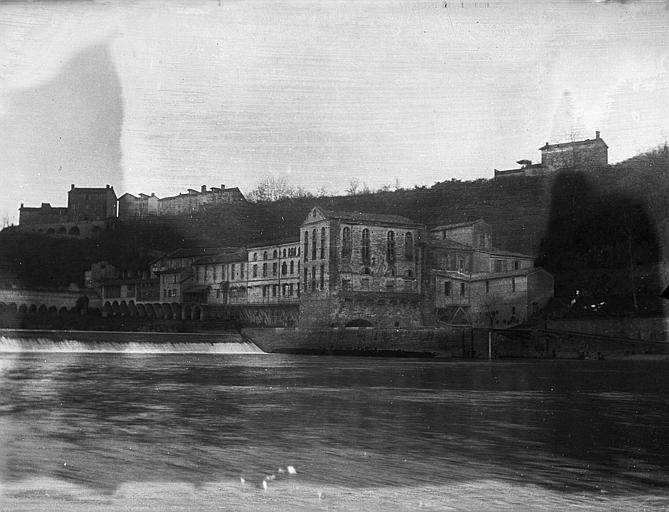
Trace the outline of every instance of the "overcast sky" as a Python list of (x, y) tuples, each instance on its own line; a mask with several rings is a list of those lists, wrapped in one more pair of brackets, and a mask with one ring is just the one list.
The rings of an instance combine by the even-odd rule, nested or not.
[(591, 138), (600, 129), (613, 163), (665, 142), (669, 134), (669, 13), (664, 1), (538, 0), (499, 2), (370, 1), (242, 0), (122, 1), (76, 1), (12, 2), (0, 4), (0, 214), (16, 222), (19, 203), (66, 205), (68, 187), (113, 185), (119, 196), (124, 192), (169, 195), (204, 185), (238, 186), (247, 193), (265, 173), (284, 175), (291, 183), (313, 190), (323, 187), (341, 193), (354, 176), (374, 188), (399, 181), (402, 186), (430, 185), (439, 180), (490, 177), (495, 169), (513, 168), (517, 159), (539, 160), (541, 144), (577, 138)]

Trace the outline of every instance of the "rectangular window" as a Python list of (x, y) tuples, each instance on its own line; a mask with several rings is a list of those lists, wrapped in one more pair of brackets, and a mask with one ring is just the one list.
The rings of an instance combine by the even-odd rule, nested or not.
[(235, 276), (235, 264), (232, 264), (231, 271), (230, 280), (234, 280)]
[(361, 288), (364, 290), (369, 290), (370, 286), (370, 283), (369, 278), (362, 278), (361, 281)]
[(489, 292), (489, 285), (490, 285), (489, 281), (486, 281), (485, 284), (485, 293), (488, 294)]
[(512, 290), (512, 292), (515, 292), (516, 290), (516, 285), (515, 278), (511, 278)]
[(277, 286), (276, 284), (272, 286), (272, 296), (274, 297), (278, 296), (277, 295), (278, 284)]
[(245, 266), (243, 262), (241, 265), (240, 263), (240, 278), (243, 279), (244, 279), (244, 274)]
[(460, 283), (460, 296), (463, 297), (465, 296), (465, 283)]
[(500, 260), (494, 260), (494, 272), (502, 272), (502, 261)]
[(272, 271), (272, 275), (275, 276), (277, 275), (277, 262), (273, 263)]
[(446, 296), (450, 296), (451, 294), (451, 282), (449, 281), (445, 281), (444, 284), (444, 295)]
[(324, 265), (321, 265), (320, 268), (320, 290), (323, 290), (324, 288)]
[(267, 277), (267, 263), (263, 263), (262, 271), (262, 275), (263, 277)]
[(257, 272), (257, 266), (255, 263), (252, 268), (252, 274), (253, 278), (256, 278), (258, 273)]
[(515, 260), (514, 263), (514, 270), (519, 270), (520, 268), (520, 262), (517, 260)]

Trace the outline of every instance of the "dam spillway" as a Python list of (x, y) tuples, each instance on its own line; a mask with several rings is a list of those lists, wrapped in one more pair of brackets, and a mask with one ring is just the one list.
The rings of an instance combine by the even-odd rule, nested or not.
[(79, 331), (0, 330), (0, 353), (42, 352), (51, 353), (117, 353), (158, 354), (194, 354), (199, 353), (222, 354), (264, 354), (258, 346), (236, 333), (165, 333), (143, 332)]

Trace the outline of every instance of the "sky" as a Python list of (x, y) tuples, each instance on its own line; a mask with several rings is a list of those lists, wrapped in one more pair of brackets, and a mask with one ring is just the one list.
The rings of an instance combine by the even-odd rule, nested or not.
[(113, 185), (117, 195), (153, 192), (162, 197), (202, 186), (237, 186), (246, 194), (268, 173), (312, 191), (343, 192), (354, 177), (371, 187), (429, 185), (443, 180), (490, 178), (494, 169), (514, 168), (518, 159), (540, 160), (538, 148), (547, 142), (592, 138), (597, 129), (609, 146), (609, 162), (616, 162), (665, 143), (669, 133), (669, 3), (664, 0), (586, 0), (450, 1), (308, 0), (56, 1), (11, 1), (0, 4), (0, 220), (17, 223), (19, 204), (65, 206), (70, 184), (85, 187)]

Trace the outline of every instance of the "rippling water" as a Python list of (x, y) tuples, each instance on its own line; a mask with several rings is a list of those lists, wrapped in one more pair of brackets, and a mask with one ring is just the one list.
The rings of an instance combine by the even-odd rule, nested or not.
[[(320, 357), (246, 354), (0, 353), (0, 510), (212, 510), (421, 510), (560, 509), (570, 508), (669, 510), (669, 362), (642, 361), (447, 362), (428, 360)], [(288, 475), (287, 465), (294, 466), (298, 474)], [(261, 484), (269, 476), (267, 491)]]

